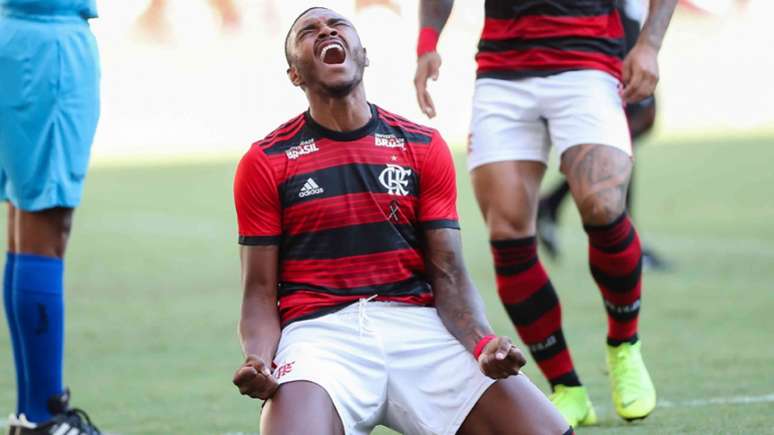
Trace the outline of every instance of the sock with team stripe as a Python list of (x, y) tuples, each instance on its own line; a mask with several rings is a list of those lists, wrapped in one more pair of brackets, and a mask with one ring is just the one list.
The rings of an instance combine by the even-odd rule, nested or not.
[(26, 388), (25, 383), (24, 367), (22, 357), (22, 352), (15, 312), (12, 306), (12, 293), (13, 273), (15, 266), (16, 254), (7, 251), (3, 280), (3, 300), (6, 318), (8, 324), (16, 376), (17, 398), (17, 415), (25, 412), (23, 405), (26, 401), (25, 393)]
[(63, 261), (58, 258), (26, 254), (17, 254), (13, 276), (12, 298), (21, 346), (23, 350), (23, 364), (26, 375), (24, 412), (29, 421), (39, 423), (48, 420), (52, 417), (48, 404), (50, 398), (63, 394), (62, 375), (64, 324), (63, 281)]
[(589, 260), (591, 273), (601, 292), (608, 317), (608, 345), (617, 346), (626, 342), (633, 343), (637, 341), (638, 319), (640, 307), (642, 260), (642, 250), (637, 233), (627, 214), (623, 214), (610, 224), (598, 226), (584, 225), (589, 241)]
[(579, 386), (580, 382), (573, 365), (572, 360), (566, 345), (561, 326), (561, 309), (557, 295), (537, 255), (536, 237), (529, 237), (519, 239), (505, 240), (496, 240), (490, 242), (495, 264), (498, 292), (501, 300), (522, 341), (529, 347), (530, 352), (541, 370), (553, 387), (557, 385)]

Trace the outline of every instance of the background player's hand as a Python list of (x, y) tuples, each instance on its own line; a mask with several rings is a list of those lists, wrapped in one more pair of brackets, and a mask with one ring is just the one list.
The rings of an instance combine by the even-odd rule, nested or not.
[(659, 72), (657, 56), (659, 51), (654, 47), (646, 43), (636, 43), (624, 60), (623, 67), (623, 77), (624, 87), (622, 95), (625, 102), (630, 103), (637, 102), (653, 94), (659, 79)]
[(436, 114), (434, 103), (427, 89), (427, 82), (430, 77), (434, 81), (438, 80), (440, 66), (442, 62), (440, 55), (434, 51), (423, 54), (417, 61), (417, 67), (414, 82), (418, 104), (423, 113), (430, 118), (433, 118)]
[(526, 364), (526, 359), (520, 350), (512, 344), (511, 340), (507, 337), (497, 337), (486, 344), (479, 357), (478, 361), (481, 371), (487, 376), (494, 379), (502, 379), (519, 373), (520, 368)]
[(249, 355), (244, 363), (236, 372), (232, 381), (236, 385), (242, 395), (246, 395), (250, 397), (264, 400), (270, 398), (276, 391), (279, 385), (277, 381), (271, 373), (269, 365), (255, 356)]

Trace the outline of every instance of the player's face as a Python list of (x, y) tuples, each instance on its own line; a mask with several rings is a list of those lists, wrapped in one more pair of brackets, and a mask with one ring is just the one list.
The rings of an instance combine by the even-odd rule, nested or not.
[(348, 20), (334, 12), (326, 9), (313, 9), (302, 16), (295, 24), (288, 42), (292, 65), (289, 71), (289, 76), (295, 85), (304, 87), (311, 91), (320, 91), (335, 97), (345, 96), (361, 83), (364, 69), (368, 62), (365, 50), (362, 46), (355, 28)]

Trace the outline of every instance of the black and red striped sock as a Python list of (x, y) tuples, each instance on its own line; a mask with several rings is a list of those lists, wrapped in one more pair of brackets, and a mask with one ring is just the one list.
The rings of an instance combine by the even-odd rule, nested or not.
[(601, 292), (608, 317), (608, 344), (615, 346), (627, 342), (633, 343), (637, 341), (638, 321), (641, 299), (642, 250), (637, 233), (627, 214), (625, 213), (610, 224), (598, 226), (584, 226), (589, 238), (589, 258), (591, 273)]
[(560, 384), (571, 386), (579, 386), (580, 382), (574, 368), (571, 357), (566, 345), (561, 326), (561, 309), (557, 295), (537, 255), (536, 237), (528, 237), (520, 239), (490, 241), (495, 264), (498, 292), (501, 300), (522, 341), (529, 347), (530, 352), (541, 370), (552, 386)]

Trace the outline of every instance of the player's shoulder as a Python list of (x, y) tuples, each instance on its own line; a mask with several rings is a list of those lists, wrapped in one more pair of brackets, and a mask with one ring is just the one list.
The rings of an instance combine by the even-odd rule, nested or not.
[(438, 137), (440, 137), (439, 132), (434, 128), (417, 123), (380, 107), (376, 106), (376, 109), (381, 122), (376, 132), (377, 135), (395, 136), (406, 139), (412, 145), (429, 145)]
[(249, 158), (261, 158), (258, 156), (269, 156), (283, 153), (289, 148), (300, 144), (303, 139), (304, 126), (306, 125), (306, 120), (305, 113), (301, 113), (282, 124), (263, 138), (252, 143), (245, 156)]

